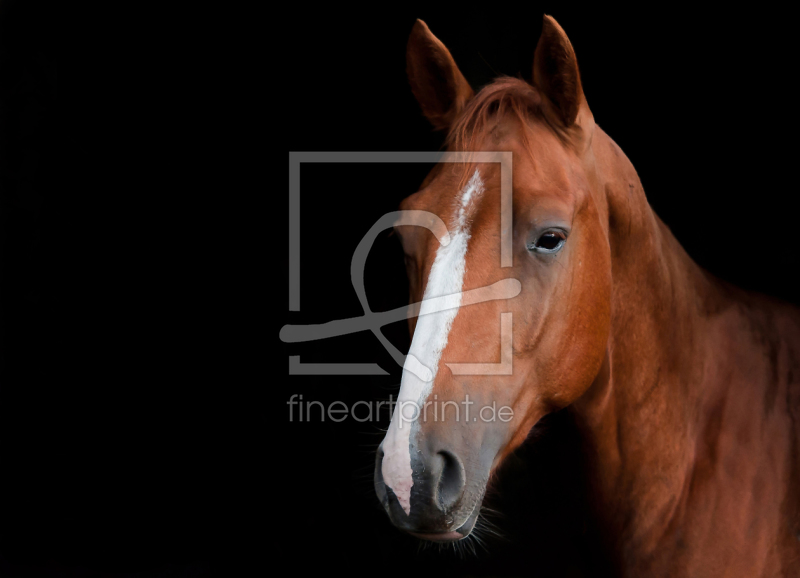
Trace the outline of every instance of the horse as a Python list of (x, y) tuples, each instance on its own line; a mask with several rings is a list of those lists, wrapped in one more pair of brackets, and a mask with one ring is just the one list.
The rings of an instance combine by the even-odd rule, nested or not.
[[(533, 60), (532, 81), (501, 76), (475, 94), (444, 44), (418, 19), (407, 44), (407, 74), (412, 91), (432, 127), (447, 131), (446, 151), (474, 153), (504, 150), (512, 155), (512, 215), (510, 224), (501, 217), (502, 168), (496, 162), (437, 163), (416, 192), (402, 201), (401, 211), (428, 211), (448, 225), (443, 239), (403, 222), (395, 228), (405, 255), (411, 302), (423, 302), (417, 317), (409, 319), (411, 342), (391, 423), (376, 454), (373, 487), (394, 526), (425, 541), (448, 543), (466, 539), (474, 529), (487, 490), (502, 463), (525, 442), (534, 426), (545, 416), (562, 410), (570, 413), (580, 438), (589, 479), (587, 502), (600, 545), (609, 557), (615, 576), (796, 576), (800, 574), (800, 309), (776, 299), (739, 289), (709, 274), (694, 262), (649, 205), (636, 170), (618, 145), (597, 125), (585, 97), (574, 50), (562, 27), (546, 15)], [(457, 296), (507, 279), (521, 281), (517, 296), (462, 305)], [(511, 371), (467, 372), (454, 370), (465, 361), (499, 365), (508, 360)], [(501, 408), (489, 419), (465, 418), (463, 404), (474, 411)], [(511, 238), (511, 266), (501, 266), (502, 236)], [(426, 300), (455, 295), (447, 306), (425, 312)]]

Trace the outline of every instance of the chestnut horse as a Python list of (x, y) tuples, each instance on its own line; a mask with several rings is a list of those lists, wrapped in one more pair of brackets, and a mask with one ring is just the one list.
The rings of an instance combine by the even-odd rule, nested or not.
[[(457, 294), (513, 277), (522, 283), (520, 295), (424, 314), (411, 321), (412, 345), (404, 368), (399, 398), (422, 408), (439, 404), (438, 416), (411, 412), (406, 422), (398, 405), (376, 458), (375, 489), (394, 526), (422, 538), (439, 542), (461, 540), (472, 532), (491, 475), (543, 416), (565, 407), (571, 412), (586, 449), (591, 514), (618, 576), (799, 576), (800, 567), (800, 309), (723, 283), (696, 265), (649, 206), (636, 171), (621, 149), (596, 125), (583, 93), (574, 50), (560, 25), (546, 15), (534, 59), (532, 82), (501, 77), (475, 95), (448, 51), (421, 20), (415, 23), (407, 48), (408, 79), (424, 114), (436, 128), (447, 130), (450, 151), (511, 151), (513, 162), (512, 267), (501, 267), (500, 167), (495, 163), (440, 163), (400, 208), (433, 212), (449, 226), (447, 244), (420, 227), (397, 226), (405, 253), (412, 301)], [(454, 363), (496, 363), (501, 357), (501, 313), (511, 314), (510, 371), (492, 375), (466, 375), (452, 370)], [(469, 396), (474, 415), (483, 407), (505, 408), (504, 419), (458, 418), (454, 408)]]

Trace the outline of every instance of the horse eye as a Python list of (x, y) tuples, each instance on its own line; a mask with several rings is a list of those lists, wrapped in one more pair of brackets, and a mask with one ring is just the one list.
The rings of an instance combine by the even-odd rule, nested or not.
[(560, 231), (547, 231), (539, 237), (529, 249), (539, 252), (546, 253), (552, 253), (558, 251), (563, 245), (566, 239), (566, 235)]

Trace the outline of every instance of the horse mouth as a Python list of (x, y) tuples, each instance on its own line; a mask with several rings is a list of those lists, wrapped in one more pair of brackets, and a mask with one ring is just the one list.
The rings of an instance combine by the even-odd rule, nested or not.
[(455, 542), (464, 539), (469, 536), (475, 526), (480, 510), (480, 504), (481, 500), (478, 500), (472, 512), (465, 522), (458, 529), (445, 532), (431, 533), (421, 533), (408, 531), (408, 533), (420, 539), (433, 542), (442, 543)]

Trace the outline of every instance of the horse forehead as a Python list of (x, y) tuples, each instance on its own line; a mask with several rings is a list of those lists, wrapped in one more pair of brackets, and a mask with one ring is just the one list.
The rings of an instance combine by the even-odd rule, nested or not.
[(546, 164), (539, 162), (525, 163), (521, 162), (516, 164), (513, 171), (512, 201), (514, 217), (524, 216), (531, 211), (535, 212), (542, 207), (562, 207), (565, 212), (572, 212), (585, 201), (585, 197), (589, 194), (589, 184), (581, 168), (568, 161), (558, 164)]
[[(471, 218), (479, 213), (492, 212), (493, 206), (499, 214), (500, 185), (499, 172), (499, 163), (478, 163), (470, 166), (455, 168), (443, 167), (440, 175), (419, 191), (401, 201), (400, 208), (406, 210), (424, 210), (435, 214), (444, 221), (451, 229), (457, 217), (465, 194), (470, 198), (469, 213)], [(470, 195), (470, 182), (477, 177), (480, 182), (480, 195)], [(496, 198), (497, 203), (490, 201)]]

